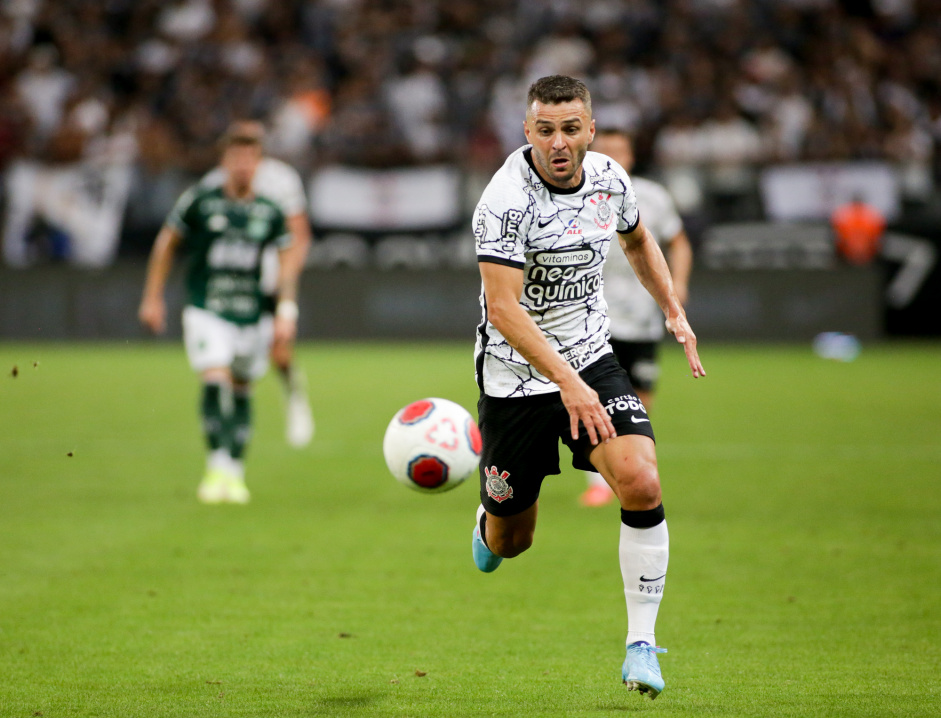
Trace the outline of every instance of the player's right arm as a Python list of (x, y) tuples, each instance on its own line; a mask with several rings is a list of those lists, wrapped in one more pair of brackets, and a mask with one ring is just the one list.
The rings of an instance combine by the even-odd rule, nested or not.
[(286, 221), (291, 238), (291, 245), (279, 255), (283, 264), (287, 265), (287, 271), (292, 278), (295, 284), (299, 284), (299, 279), (305, 265), (307, 255), (312, 241), (312, 237), (309, 220), (305, 213), (299, 213), (288, 216)]
[(479, 265), (483, 283), (488, 319), (514, 349), (541, 374), (558, 386), (561, 398), (569, 414), (572, 437), (577, 439), (580, 421), (584, 424), (593, 445), (614, 437), (616, 433), (610, 418), (602, 406), (597, 393), (585, 383), (572, 367), (549, 343), (542, 331), (520, 303), (524, 281), (523, 269), (482, 260)]
[[(275, 320), (275, 334), (271, 355), (281, 364), (290, 364), (296, 332), (297, 301), (300, 279), (312, 241), (311, 231), (302, 179), (296, 169), (285, 162), (267, 157), (263, 162), (264, 173), (256, 176), (256, 190), (267, 195), (279, 205), (286, 216), (286, 226), (291, 238), (290, 244), (279, 252), (278, 298), (280, 313), (276, 309)], [(294, 322), (285, 322), (284, 318), (294, 316)]]
[(164, 224), (158, 235), (149, 257), (142, 300), (138, 312), (139, 321), (152, 333), (161, 334), (166, 330), (166, 306), (164, 296), (166, 282), (173, 264), (174, 255), (182, 239), (182, 234), (174, 228)]
[(285, 218), (285, 226), (291, 241), (279, 253), (279, 270), (277, 288), (277, 302), (275, 315), (273, 352), (280, 354), (283, 362), (289, 362), (297, 329), (298, 307), (297, 300), (299, 280), (311, 241), (310, 229), (306, 215), (299, 213)]

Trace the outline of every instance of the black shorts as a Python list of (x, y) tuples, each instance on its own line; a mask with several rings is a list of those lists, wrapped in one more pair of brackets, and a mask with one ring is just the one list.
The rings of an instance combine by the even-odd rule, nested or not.
[[(515, 515), (529, 508), (537, 501), (543, 478), (560, 473), (559, 438), (572, 450), (572, 464), (576, 469), (595, 470), (587, 457), (592, 446), (586, 430), (581, 426), (578, 440), (571, 439), (570, 418), (558, 392), (515, 398), (500, 398), (481, 395), (478, 404), (478, 417), (483, 443), (480, 468), (480, 499), (488, 512), (501, 516)], [(617, 435), (637, 434), (654, 438), (653, 430), (645, 409), (634, 392), (627, 374), (616, 361), (613, 354), (608, 354), (582, 370), (579, 375), (598, 393), (602, 405), (608, 410)]]
[(649, 392), (654, 390), (660, 371), (658, 363), (658, 343), (645, 341), (627, 341), (611, 338), (610, 343), (618, 361), (628, 374), (633, 387), (639, 390)]

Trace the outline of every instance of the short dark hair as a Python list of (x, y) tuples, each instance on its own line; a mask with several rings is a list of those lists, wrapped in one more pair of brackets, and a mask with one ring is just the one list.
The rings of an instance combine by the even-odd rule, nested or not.
[(233, 145), (244, 146), (255, 146), (262, 147), (264, 140), (264, 127), (261, 122), (253, 120), (235, 120), (230, 125), (226, 132), (220, 140), (220, 145), (223, 150)]
[(581, 99), (590, 117), (591, 115), (591, 97), (587, 86), (578, 79), (563, 75), (553, 75), (538, 79), (529, 88), (527, 98), (527, 113), (535, 101), (545, 104), (560, 104)]

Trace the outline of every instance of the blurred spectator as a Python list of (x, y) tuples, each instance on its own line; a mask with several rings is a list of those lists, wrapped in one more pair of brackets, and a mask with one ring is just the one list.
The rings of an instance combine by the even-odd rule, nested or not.
[(332, 110), (332, 99), (324, 84), (321, 67), (312, 61), (298, 63), (287, 82), (285, 96), (276, 104), (272, 114), (268, 151), (273, 156), (284, 159), (290, 159), (295, 166), (307, 170), (311, 166), (313, 142), (318, 133), (328, 124)]
[[(3, 258), (10, 267), (24, 267), (44, 258), (64, 259), (80, 267), (97, 268), (108, 266), (116, 256), (127, 198), (131, 182), (131, 165), (137, 147), (130, 129), (112, 116), (111, 109), (95, 83), (87, 82), (60, 111), (62, 118), (52, 127), (38, 159), (19, 158), (11, 164), (7, 177), (6, 207), (2, 229)], [(37, 240), (37, 229), (44, 229), (44, 242)]]
[(877, 210), (866, 203), (863, 199), (856, 197), (846, 204), (837, 207), (831, 218), (831, 224), (835, 237), (835, 244), (838, 254), (851, 264), (862, 265), (871, 262), (878, 253), (886, 225), (886, 220)]
[(710, 187), (721, 194), (736, 195), (743, 193), (750, 187), (754, 179), (750, 170), (765, 159), (765, 147), (763, 141), (755, 127), (740, 114), (731, 98), (725, 97), (718, 101), (714, 113), (700, 127), (706, 149), (706, 160), (710, 173)]
[[(33, 184), (28, 168), (100, 163), (97, 139), (131, 127), (145, 142), (161, 137), (133, 166), (136, 196), (164, 197), (182, 174), (193, 178), (209, 169), (216, 157), (215, 140), (235, 117), (256, 117), (271, 127), (271, 151), (309, 172), (323, 161), (377, 167), (431, 163), (474, 154), (474, 172), (493, 173), (481, 164), (496, 161), (525, 141), (516, 110), (530, 82), (545, 73), (572, 73), (589, 81), (599, 118), (632, 128), (638, 142), (638, 162), (667, 183), (684, 211), (699, 211), (716, 188), (734, 198), (768, 162), (880, 160), (898, 167), (907, 200), (928, 204), (940, 176), (941, 4), (936, 0), (884, 0), (868, 4), (827, 0), (631, 0), (202, 0), (7, 0), (0, 4), (0, 152), (7, 190), (5, 227), (33, 190), (13, 190), (10, 182)], [(127, 218), (136, 222), (149, 212), (135, 205)], [(105, 116), (106, 129), (87, 130)]]
[(75, 79), (72, 74), (59, 66), (59, 52), (49, 43), (32, 48), (28, 55), (28, 62), (15, 81), (16, 92), (31, 116), (36, 139), (40, 144), (50, 138), (57, 130), (61, 122), (65, 105), (75, 87)]
[(808, 132), (813, 122), (815, 113), (812, 105), (802, 92), (796, 71), (790, 70), (777, 78), (775, 91), (768, 99), (768, 108), (767, 115), (770, 122), (770, 156), (775, 160), (788, 162), (797, 160), (802, 152)]
[(448, 129), (444, 122), (446, 118), (447, 91), (439, 70), (447, 51), (440, 39), (426, 35), (414, 43), (413, 56), (406, 59), (407, 66), (402, 73), (391, 77), (385, 83), (387, 100), (398, 129), (402, 133), (413, 156), (420, 161), (434, 161), (440, 159), (449, 143)]
[(137, 131), (140, 149), (132, 184), (125, 221), (125, 228), (139, 253), (145, 254), (153, 240), (153, 228), (161, 225), (166, 215), (166, 211), (192, 182), (192, 176), (184, 170), (179, 161), (181, 154), (180, 143), (168, 121), (157, 118), (143, 118)]
[(494, 81), (491, 93), (489, 117), (503, 148), (503, 154), (506, 155), (526, 143), (522, 122), (519, 118), (519, 107), (525, 106), (528, 88), (532, 81), (522, 73), (522, 68), (518, 66), (511, 71), (504, 73)]
[(884, 143), (884, 155), (899, 167), (903, 195), (909, 199), (927, 199), (931, 192), (933, 183), (932, 170), (934, 159), (934, 144), (929, 127), (923, 126), (912, 117), (903, 111), (890, 109), (888, 113), (888, 128)]
[(539, 39), (532, 49), (527, 65), (527, 76), (534, 78), (555, 74), (560, 74), (578, 77), (584, 76), (595, 58), (594, 47), (589, 40), (581, 35), (575, 13), (577, 7), (573, 5), (569, 10), (570, 14), (558, 20), (554, 31)]
[(683, 214), (693, 213), (699, 210), (703, 201), (702, 188), (704, 184), (702, 166), (709, 155), (707, 140), (694, 116), (683, 108), (679, 108), (669, 116), (657, 135), (654, 147), (654, 157), (661, 170), (665, 184), (675, 200), (679, 211)]
[(25, 108), (17, 95), (10, 87), (10, 82), (0, 75), (0, 178), (7, 166), (15, 157), (22, 153), (31, 127), (31, 120)]
[(169, 38), (175, 39), (181, 42), (195, 42), (206, 36), (213, 28), (216, 18), (212, 5), (208, 0), (169, 0), (161, 10), (157, 18), (157, 28), (160, 33)]

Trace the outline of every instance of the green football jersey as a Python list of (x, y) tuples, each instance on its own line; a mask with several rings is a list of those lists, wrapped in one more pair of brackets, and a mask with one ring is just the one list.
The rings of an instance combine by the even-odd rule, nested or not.
[(186, 278), (189, 304), (210, 311), (227, 320), (240, 325), (256, 323), (262, 315), (263, 302), (260, 280), (262, 250), (271, 243), (283, 248), (291, 243), (283, 211), (271, 200), (258, 196), (243, 201), (227, 197), (222, 187), (208, 188), (197, 185), (191, 188), (180, 197), (165, 223), (182, 234), (184, 250), (190, 255)]

